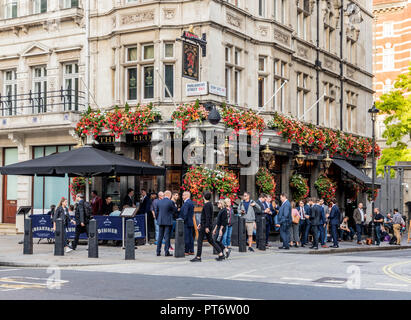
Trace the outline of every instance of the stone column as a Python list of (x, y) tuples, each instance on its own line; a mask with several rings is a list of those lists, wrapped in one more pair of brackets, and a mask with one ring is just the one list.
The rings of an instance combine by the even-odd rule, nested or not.
[(282, 164), (281, 185), (281, 191), (282, 193), (286, 193), (288, 196), (290, 200), (291, 198), (291, 196), (289, 184), (289, 180), (291, 176), (291, 171), (292, 161), (293, 161), (292, 157), (289, 157), (287, 161), (286, 161)]

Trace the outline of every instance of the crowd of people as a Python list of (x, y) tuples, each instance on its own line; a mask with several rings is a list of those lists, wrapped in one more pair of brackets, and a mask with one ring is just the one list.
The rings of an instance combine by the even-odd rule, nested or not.
[[(265, 216), (265, 245), (270, 248), (269, 237), (272, 231), (279, 231), (282, 244), (279, 249), (288, 250), (292, 247), (304, 247), (309, 245), (310, 249), (318, 250), (319, 246), (328, 248), (327, 242), (332, 242), (331, 248), (338, 248), (341, 241), (353, 241), (355, 236), (358, 245), (364, 244), (363, 237), (367, 233), (367, 216), (361, 202), (353, 213), (353, 225), (348, 216), (343, 217), (335, 199), (325, 203), (323, 199), (313, 198), (308, 198), (299, 202), (289, 201), (287, 195), (282, 192), (279, 202), (268, 195), (261, 193), (257, 200), (252, 200), (250, 192), (244, 192), (233, 204), (229, 198), (218, 200), (218, 216), (214, 221), (214, 208), (211, 201), (212, 195), (209, 191), (203, 194), (204, 202), (199, 221), (195, 220), (194, 205), (189, 191), (183, 192), (181, 202), (179, 193), (168, 191), (149, 194), (142, 188), (140, 200), (136, 202), (134, 190), (130, 188), (119, 206), (113, 202), (111, 197), (107, 196), (104, 200), (99, 197), (97, 191), (92, 190), (90, 203), (84, 201), (84, 195), (80, 194), (76, 195), (76, 206), (68, 205), (67, 199), (62, 198), (58, 206), (52, 206), (49, 212), (52, 216), (55, 228), (55, 220), (62, 217), (65, 227), (72, 223), (76, 226), (75, 237), (71, 245), (66, 238), (66, 252), (76, 249), (80, 234), (84, 233), (88, 234), (88, 222), (91, 216), (102, 215), (119, 216), (123, 208), (132, 207), (137, 208), (137, 214), (147, 214), (148, 228), (154, 230), (154, 242), (157, 246), (156, 252), (159, 257), (164, 243), (164, 256), (172, 256), (170, 250), (174, 250), (170, 242), (177, 218), (184, 219), (185, 255), (193, 257), (191, 262), (201, 262), (203, 240), (206, 239), (218, 253), (217, 261), (221, 261), (230, 257), (233, 219), (236, 215), (244, 217), (246, 230), (248, 251), (253, 252), (253, 239), (256, 234), (256, 222), (259, 217)], [(396, 208), (394, 214), (388, 213), (385, 218), (376, 207), (373, 215), (375, 230), (375, 244), (380, 245), (381, 241), (391, 240), (391, 244), (401, 245), (401, 233), (405, 227), (405, 220)], [(194, 239), (198, 232), (197, 252), (194, 251)]]

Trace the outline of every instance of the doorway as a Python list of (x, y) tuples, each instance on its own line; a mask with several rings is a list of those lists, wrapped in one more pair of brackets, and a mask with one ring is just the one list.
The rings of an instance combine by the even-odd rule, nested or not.
[[(10, 176), (4, 176), (3, 181), (3, 219), (3, 223), (16, 224), (17, 200), (17, 176), (12, 175)], [(5, 166), (18, 162), (18, 152), (17, 148), (5, 148), (3, 155), (3, 162)]]

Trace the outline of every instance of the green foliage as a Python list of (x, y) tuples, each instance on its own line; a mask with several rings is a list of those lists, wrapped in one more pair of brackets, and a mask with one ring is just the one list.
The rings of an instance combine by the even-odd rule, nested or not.
[(409, 67), (408, 73), (400, 75), (394, 85), (395, 89), (388, 93), (383, 95), (379, 98), (382, 100), (376, 103), (376, 107), (381, 110), (381, 113), (386, 115), (384, 122), (386, 129), (383, 133), (383, 137), (387, 139), (387, 145), (390, 147), (382, 151), (382, 156), (378, 162), (377, 169), (377, 174), (384, 174), (384, 165), (395, 165), (396, 162), (401, 161), (411, 161), (411, 151), (406, 142), (411, 139), (411, 67)]

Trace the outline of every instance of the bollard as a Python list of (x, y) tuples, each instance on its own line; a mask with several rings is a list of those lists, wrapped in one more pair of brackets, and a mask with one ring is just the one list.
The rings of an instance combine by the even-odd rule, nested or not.
[(33, 254), (33, 239), (32, 226), (32, 222), (31, 218), (25, 218), (24, 223), (24, 237), (23, 254)]
[(260, 220), (260, 226), (259, 230), (257, 227), (258, 248), (259, 250), (264, 251), (266, 250), (266, 245), (265, 247), (266, 239), (266, 218), (265, 216), (261, 216), (259, 220)]
[(238, 246), (239, 244), (239, 217), (236, 215), (234, 215), (233, 214), (231, 223), (232, 227), (231, 246)]
[(256, 215), (255, 219), (256, 225), (256, 237), (255, 235), (256, 247), (258, 249), (260, 249), (260, 243), (261, 243), (260, 239), (261, 221), (261, 217), (260, 215)]
[(89, 223), (89, 228), (88, 233), (89, 231), (88, 251), (88, 257), (91, 258), (98, 258), (98, 239), (97, 226), (97, 222), (95, 219), (91, 219)]
[(239, 252), (245, 252), (247, 251), (246, 238), (246, 232), (245, 219), (244, 217), (240, 217), (239, 220)]
[(54, 255), (57, 256), (64, 256), (64, 244), (65, 246), (64, 239), (64, 230), (63, 221), (60, 217), (59, 219), (56, 219), (55, 242), (54, 249)]
[(135, 240), (134, 219), (130, 219), (126, 221), (126, 227), (125, 246), (125, 260), (135, 260)]
[(174, 256), (177, 258), (185, 257), (185, 244), (184, 225), (184, 220), (180, 218), (176, 220), (175, 239), (175, 245)]

